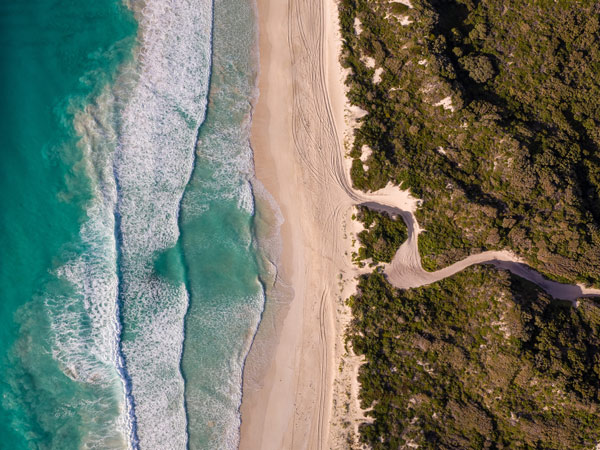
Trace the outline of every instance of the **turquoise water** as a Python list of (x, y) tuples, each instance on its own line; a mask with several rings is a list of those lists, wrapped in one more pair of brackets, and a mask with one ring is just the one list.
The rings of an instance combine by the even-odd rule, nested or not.
[(211, 82), (206, 119), (200, 129), (196, 151), (196, 166), (183, 198), (181, 220), (182, 242), (190, 299), (182, 364), (185, 381), (185, 396), (189, 423), (190, 449), (237, 448), (239, 419), (238, 408), (241, 397), (241, 378), (243, 363), (256, 328), (263, 303), (263, 294), (259, 279), (252, 225), (254, 206), (249, 181), (253, 172), (252, 154), (248, 139), (251, 112), (250, 103), (255, 94), (256, 56), (252, 50), (256, 35), (253, 3), (236, 0), (216, 0), (214, 6), (213, 51)]
[[(76, 138), (72, 124), (74, 112), (114, 75), (117, 66), (129, 52), (136, 27), (131, 16), (115, 0), (98, 0), (91, 2), (44, 0), (3, 0), (0, 4), (0, 79), (2, 120), (0, 126), (0, 208), (0, 281), (2, 324), (0, 328), (0, 359), (2, 378), (2, 402), (0, 421), (1, 447), (6, 448), (72, 448), (88, 429), (99, 428), (90, 423), (85, 404), (91, 399), (105, 403), (104, 410), (114, 408), (116, 404), (104, 398), (93, 388), (73, 383), (60, 369), (52, 354), (50, 317), (43, 303), (48, 292), (60, 295), (70, 290), (51, 274), (84, 245), (79, 238), (80, 227), (85, 218), (86, 207), (92, 195), (89, 177), (78, 168), (84, 154), (75, 146)], [(79, 408), (72, 402), (77, 396)]]
[(116, 0), (81, 2), (40, 0), (1, 2), (0, 19), (1, 152), (0, 288), (3, 295), (0, 337), (1, 390), (0, 428), (1, 448), (235, 448), (238, 437), (242, 366), (263, 305), (252, 226), (253, 200), (249, 182), (252, 175), (252, 155), (247, 141), (255, 76), (255, 32), (253, 4), (229, 0), (149, 1), (135, 15)]

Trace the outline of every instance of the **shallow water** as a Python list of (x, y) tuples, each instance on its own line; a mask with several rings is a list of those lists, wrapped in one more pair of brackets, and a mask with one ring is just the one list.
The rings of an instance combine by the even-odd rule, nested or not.
[(196, 166), (183, 200), (181, 217), (182, 245), (187, 272), (187, 284), (191, 295), (189, 311), (186, 320), (186, 331), (182, 367), (186, 383), (186, 402), (189, 422), (190, 448), (237, 448), (239, 422), (238, 409), (241, 398), (242, 366), (258, 322), (263, 303), (262, 287), (259, 282), (255, 243), (252, 226), (254, 207), (249, 181), (253, 172), (252, 152), (249, 146), (250, 102), (255, 94), (256, 56), (252, 50), (256, 38), (253, 4), (234, 0), (217, 0), (214, 7), (213, 56), (210, 93), (206, 119), (200, 130), (196, 152)]
[(242, 365), (263, 306), (253, 233), (252, 156), (248, 143), (250, 104), (255, 94), (255, 26), (253, 4), (224, 0), (205, 0), (147, 1), (143, 10), (134, 14), (115, 0), (80, 3), (51, 0), (0, 2), (0, 80), (3, 91), (0, 167), (1, 233), (0, 286), (3, 294), (0, 351), (3, 377), (0, 428), (3, 448), (233, 448), (237, 444)]

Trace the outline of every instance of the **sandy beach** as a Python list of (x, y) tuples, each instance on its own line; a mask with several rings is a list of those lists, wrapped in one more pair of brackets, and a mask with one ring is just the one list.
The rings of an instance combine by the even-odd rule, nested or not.
[[(327, 0), (327, 4), (294, 0), (284, 1), (258, 0), (258, 9), (260, 52), (259, 99), (253, 115), (252, 146), (255, 153), (256, 176), (280, 207), (283, 223), (281, 227), (282, 249), (277, 281), (284, 286), (292, 286), (287, 298), (273, 303), (268, 294), (267, 309), (246, 365), (242, 406), (241, 449), (328, 448), (335, 366), (340, 350), (342, 324), (337, 310), (343, 309), (343, 300), (351, 293), (353, 274), (349, 253), (351, 242), (347, 229), (353, 207), (339, 179), (343, 158), (334, 120), (342, 118), (345, 100), (340, 70), (327, 64), (337, 65), (337, 51), (332, 19), (337, 17), (333, 0)], [(327, 90), (329, 80), (337, 87), (333, 94)]]

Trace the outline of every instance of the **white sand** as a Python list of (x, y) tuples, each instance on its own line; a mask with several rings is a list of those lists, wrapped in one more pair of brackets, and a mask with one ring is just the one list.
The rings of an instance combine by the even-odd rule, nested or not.
[(391, 3), (400, 3), (405, 5), (409, 8), (413, 8), (412, 4), (411, 4), (410, 0), (392, 0)]
[(358, 17), (355, 17), (354, 22), (354, 27), (355, 33), (358, 37), (362, 32), (362, 23)]
[(376, 62), (374, 58), (370, 56), (364, 55), (362, 55), (361, 60), (365, 65), (368, 68), (373, 68), (376, 66)]
[(369, 158), (372, 155), (373, 151), (371, 148), (366, 145), (363, 145), (361, 148), (361, 154), (360, 159), (362, 162), (366, 162)]
[(413, 21), (407, 16), (403, 15), (398, 17), (399, 23), (404, 26), (407, 26), (413, 23)]
[(447, 96), (436, 103), (432, 106), (442, 106), (444, 109), (454, 111), (454, 107), (452, 103), (452, 99), (451, 96)]
[(374, 84), (378, 84), (382, 80), (382, 76), (384, 69), (381, 67), (379, 67), (375, 69), (375, 70), (373, 78), (373, 82)]

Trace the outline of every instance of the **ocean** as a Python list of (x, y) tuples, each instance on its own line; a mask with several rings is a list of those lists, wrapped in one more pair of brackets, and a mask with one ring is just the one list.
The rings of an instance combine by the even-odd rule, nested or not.
[(151, 0), (126, 4), (116, 0), (81, 2), (49, 0), (0, 0), (0, 74), (2, 121), (0, 156), (0, 291), (3, 295), (0, 334), (1, 395), (0, 447), (9, 449), (236, 448), (239, 437), (242, 368), (263, 309), (264, 297), (254, 225), (253, 162), (249, 133), (257, 70), (255, 5), (237, 0)]

